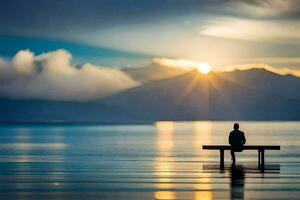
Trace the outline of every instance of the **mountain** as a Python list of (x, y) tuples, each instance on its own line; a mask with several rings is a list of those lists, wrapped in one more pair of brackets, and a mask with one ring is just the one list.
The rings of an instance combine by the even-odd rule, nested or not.
[(223, 76), (225, 74), (213, 73), (206, 75), (200, 74), (196, 70), (177, 77), (165, 80), (153, 82), (118, 94), (107, 98), (101, 102), (114, 107), (117, 105), (136, 118), (146, 120), (215, 120), (274, 120), (285, 119), (287, 120), (300, 119), (299, 110), (300, 112), (300, 101), (287, 99), (263, 89), (259, 90), (249, 86), (235, 82)]
[(178, 76), (185, 73), (191, 69), (187, 69), (175, 67), (166, 66), (161, 64), (154, 61), (153, 60), (150, 64), (144, 67), (135, 67), (123, 68), (122, 70), (135, 80), (136, 80), (142, 83), (147, 83), (149, 82), (161, 80)]
[(300, 78), (289, 74), (287, 75), (281, 75), (268, 71), (265, 69), (250, 69), (248, 70), (242, 70), (244, 71), (237, 70), (232, 72), (220, 73), (223, 78), (241, 85), (242, 86), (251, 88), (257, 90), (262, 90), (270, 92), (280, 96), (284, 98), (295, 99), (300, 99)]
[(160, 120), (300, 120), (300, 101), (298, 97), (299, 89), (299, 78), (289, 75), (283, 76), (263, 70), (252, 69), (252, 70), (223, 73), (212, 72), (208, 75), (201, 74), (196, 70), (183, 73), (181, 71), (180, 75), (162, 79), (143, 79), (146, 83), (140, 86), (99, 100), (86, 102), (72, 102), (37, 100), (15, 100), (0, 98), (0, 121), (5, 122), (49, 122), (100, 123), (137, 123), (150, 122)]
[[(251, 88), (257, 90), (261, 90), (278, 95), (284, 98), (295, 99), (300, 100), (300, 78), (290, 74), (286, 75), (282, 75), (274, 73), (262, 68), (252, 68), (254, 69), (242, 70), (237, 70), (230, 72), (217, 72), (221, 77), (244, 87)], [(133, 68), (127, 68), (121, 69), (131, 77), (136, 80), (142, 83), (148, 83), (154, 81), (162, 80), (172, 78), (184, 74), (191, 70), (189, 70), (182, 68), (171, 67), (160, 64), (153, 61), (152, 63), (145, 67)]]
[(38, 123), (99, 123), (97, 122), (106, 123), (112, 123), (114, 122), (119, 123), (129, 121), (134, 123), (134, 119), (130, 118), (128, 114), (123, 112), (121, 108), (115, 107), (105, 106), (98, 102), (70, 102), (56, 101), (34, 100), (14, 100), (2, 98), (0, 101), (0, 121), (3, 122)]

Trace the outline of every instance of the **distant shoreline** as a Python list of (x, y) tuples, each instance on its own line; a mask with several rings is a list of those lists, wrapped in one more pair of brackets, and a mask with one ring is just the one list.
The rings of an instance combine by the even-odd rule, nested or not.
[(46, 125), (51, 125), (55, 126), (60, 125), (66, 126), (81, 125), (88, 125), (86, 126), (95, 125), (111, 126), (114, 125), (149, 125), (154, 124), (157, 122), (164, 122), (170, 121), (179, 123), (182, 122), (182, 123), (187, 122), (207, 121), (216, 122), (228, 122), (232, 121), (247, 122), (300, 122), (300, 120), (178, 120), (180, 121), (172, 120), (159, 120), (157, 121), (139, 121), (119, 122), (22, 122), (4, 121), (0, 121), (0, 125), (41, 125), (39, 126)]

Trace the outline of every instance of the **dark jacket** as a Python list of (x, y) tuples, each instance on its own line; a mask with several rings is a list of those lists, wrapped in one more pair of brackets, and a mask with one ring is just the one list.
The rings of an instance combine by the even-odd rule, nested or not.
[(246, 142), (246, 138), (245, 137), (244, 132), (238, 130), (234, 130), (230, 132), (229, 139), (229, 144), (230, 144), (233, 151), (237, 151), (238, 152), (243, 151), (243, 146)]

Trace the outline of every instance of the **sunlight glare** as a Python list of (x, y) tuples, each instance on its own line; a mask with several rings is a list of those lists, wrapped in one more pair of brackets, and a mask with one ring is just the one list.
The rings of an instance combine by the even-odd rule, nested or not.
[(160, 200), (170, 200), (175, 199), (175, 196), (173, 192), (167, 191), (157, 191), (159, 192), (155, 192), (155, 199)]
[[(172, 176), (176, 175), (176, 171), (174, 169), (174, 162), (172, 154), (173, 142), (174, 126), (174, 122), (170, 121), (162, 121), (156, 122), (157, 138), (157, 149), (159, 153), (155, 160), (155, 165), (156, 186), (158, 190), (155, 193), (155, 199), (162, 200), (167, 200), (176, 199), (175, 192), (171, 191), (166, 191), (165, 189), (169, 189), (173, 187), (172, 182)], [(163, 189), (161, 192), (160, 189)]]
[(202, 62), (200, 63), (189, 60), (183, 59), (176, 59), (160, 58), (156, 58), (153, 60), (156, 64), (157, 63), (164, 66), (172, 67), (184, 69), (197, 69), (200, 73), (207, 74), (211, 71), (211, 67), (208, 63), (204, 62)]
[(211, 66), (207, 63), (202, 63), (198, 64), (197, 68), (200, 73), (204, 74), (208, 74), (210, 72), (211, 68)]

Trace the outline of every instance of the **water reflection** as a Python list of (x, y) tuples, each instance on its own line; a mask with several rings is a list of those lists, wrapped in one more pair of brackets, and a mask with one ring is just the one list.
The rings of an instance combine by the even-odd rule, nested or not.
[(160, 200), (171, 200), (176, 198), (175, 195), (175, 193), (170, 191), (157, 191), (159, 192), (155, 192), (155, 199)]
[(156, 141), (158, 153), (158, 155), (155, 161), (155, 174), (157, 178), (157, 182), (158, 182), (156, 186), (159, 190), (160, 191), (155, 192), (154, 197), (155, 195), (155, 199), (161, 199), (159, 200), (168, 199), (175, 199), (176, 197), (174, 192), (166, 190), (172, 188), (172, 176), (175, 172), (174, 167), (174, 161), (172, 155), (173, 142), (174, 126), (174, 122), (157, 122), (156, 125), (156, 130), (157, 134)]
[(197, 191), (199, 192), (195, 192), (195, 194), (194, 199), (197, 200), (212, 200), (213, 198), (212, 192), (210, 191)]
[(11, 143), (9, 144), (0, 144), (0, 148), (3, 149), (18, 149), (22, 150), (39, 149), (64, 149), (66, 148), (66, 144), (62, 143)]
[[(208, 121), (196, 121), (198, 122), (193, 122), (193, 130), (195, 139), (194, 140), (196, 151), (200, 155), (207, 154), (207, 151), (205, 152), (202, 151), (202, 145), (205, 144), (209, 144), (211, 140), (212, 130), (212, 122)], [(194, 197), (195, 200), (212, 200), (213, 198), (211, 181), (211, 174), (207, 174), (204, 178), (202, 174), (199, 174), (198, 181), (194, 188), (200, 191), (195, 192)]]
[[(243, 200), (244, 198), (244, 191), (245, 185), (246, 171), (251, 172), (251, 173), (256, 171), (259, 173), (261, 172), (257, 169), (251, 169), (252, 168), (245, 169), (243, 165), (232, 165), (229, 167), (225, 167), (225, 171), (220, 171), (220, 166), (218, 165), (203, 165), (203, 171), (210, 174), (221, 173), (223, 174), (224, 172), (229, 174), (230, 180), (230, 199), (235, 200)], [(210, 193), (209, 199), (213, 199), (212, 193)], [(209, 198), (204, 198), (207, 199)]]
[(264, 171), (262, 171), (255, 165), (248, 164), (244, 166), (245, 165), (233, 165), (225, 167), (224, 171), (220, 171), (220, 166), (215, 164), (211, 165), (212, 164), (207, 164), (203, 165), (203, 171), (210, 174), (225, 173), (229, 175), (230, 179), (230, 199), (235, 200), (241, 200), (245, 199), (245, 190), (246, 180), (247, 174), (251, 174), (251, 178), (255, 174), (259, 174), (261, 178), (264, 178), (264, 173), (273, 174), (279, 174), (280, 172), (280, 165), (276, 164), (268, 165), (266, 165)]
[(193, 131), (195, 136), (195, 140), (194, 140), (197, 151), (198, 151), (202, 150), (202, 146), (203, 144), (207, 144), (211, 143), (212, 127), (212, 122), (210, 121), (195, 121), (197, 122), (193, 122)]
[[(2, 184), (1, 191), (14, 191), (17, 198), (22, 198), (23, 194), (18, 192), (21, 190), (24, 191), (30, 191), (29, 194), (42, 189), (47, 189), (49, 190), (56, 189), (62, 186), (62, 183), (66, 178), (64, 174), (65, 169), (63, 163), (65, 162), (64, 151), (67, 147), (66, 143), (64, 141), (64, 129), (60, 129), (56, 128), (47, 130), (51, 137), (49, 139), (49, 135), (43, 135), (43, 129), (34, 127), (32, 128), (19, 128), (15, 129), (15, 135), (2, 143), (0, 143), (0, 150), (6, 154), (6, 159), (4, 155), (0, 160), (1, 177), (6, 176), (7, 184)], [(10, 177), (6, 175), (10, 173)]]
[[(174, 158), (174, 135), (176, 130), (174, 122), (168, 121), (162, 122), (156, 122), (156, 144), (158, 155), (155, 160), (155, 174), (157, 178), (157, 182), (156, 186), (159, 190), (154, 194), (156, 199), (177, 199), (177, 194), (173, 190), (175, 186), (173, 182), (177, 182), (174, 179), (178, 170), (175, 165)], [(197, 122), (192, 122), (192, 129), (194, 140), (193, 138), (194, 143), (191, 147), (195, 149), (196, 155), (202, 155), (202, 145), (206, 143), (210, 143), (211, 139), (212, 129), (212, 122), (206, 121), (201, 121)], [(211, 183), (211, 174), (206, 174), (203, 177), (203, 174), (197, 174), (197, 183), (187, 186), (192, 187), (197, 190), (194, 194), (194, 200), (209, 200), (213, 199), (212, 187)], [(184, 169), (189, 169), (189, 166), (185, 166)], [(179, 125), (178, 130), (179, 131), (181, 130)]]
[[(155, 160), (155, 174), (157, 178), (157, 182), (156, 186), (158, 190), (155, 194), (155, 199), (177, 199), (177, 194), (173, 190), (175, 186), (176, 180), (175, 182), (174, 177), (179, 169), (177, 169), (174, 160), (174, 139), (175, 141), (174, 135), (176, 130), (174, 122), (165, 121), (163, 122), (157, 122), (156, 125), (156, 144), (158, 155)], [(210, 143), (211, 139), (212, 129), (212, 122), (206, 121), (200, 121), (198, 122), (192, 122), (193, 142), (195, 143), (191, 146), (195, 151), (197, 156), (202, 154), (202, 145), (206, 143)], [(213, 199), (212, 187), (211, 183), (211, 174), (205, 174), (205, 176), (202, 174), (197, 174), (195, 178), (197, 179), (197, 183), (187, 186), (192, 187), (197, 190), (194, 194), (194, 200), (209, 200)], [(185, 169), (189, 169), (189, 166), (184, 166)], [(181, 130), (179, 125), (178, 130), (179, 131)]]
[(230, 196), (232, 200), (240, 200), (244, 199), (244, 192), (245, 178), (245, 174), (244, 167), (241, 165), (231, 165), (230, 172)]
[[(256, 151), (243, 152), (240, 156), (239, 163), (245, 164), (234, 169), (229, 165), (229, 155), (227, 151), (227, 165), (222, 173), (220, 173), (218, 152), (210, 151), (202, 151), (202, 144), (227, 144), (227, 133), (231, 128), (232, 122), (158, 122), (155, 126), (155, 131), (153, 126), (116, 126), (102, 126), (92, 128), (88, 126), (31, 126), (5, 127), (1, 129), (0, 144), (14, 144), (9, 147), (4, 145), (0, 150), (1, 155), (0, 160), (0, 192), (6, 192), (12, 194), (21, 199), (25, 193), (24, 199), (34, 199), (33, 196), (41, 193), (49, 194), (55, 199), (72, 199), (63, 195), (72, 195), (73, 199), (79, 198), (76, 192), (79, 191), (87, 195), (86, 199), (172, 199), (189, 199), (200, 200), (245, 198), (262, 199), (266, 198), (273, 199), (293, 199), (299, 198), (299, 157), (300, 125), (287, 135), (282, 133), (286, 127), (281, 129), (276, 125), (274, 129), (269, 128), (272, 124), (265, 124), (257, 129), (255, 124), (250, 124), (247, 132), (252, 135), (249, 141), (255, 144), (259, 141), (268, 144), (274, 141), (282, 141), (283, 144), (298, 141), (296, 146), (285, 146), (279, 154), (268, 153), (268, 164), (281, 163), (283, 169), (280, 174), (274, 174), (277, 169), (270, 169), (267, 164), (263, 173), (257, 166), (257, 155)], [(262, 128), (267, 127), (269, 132)], [(96, 193), (98, 196), (90, 197)], [(36, 199), (46, 199), (41, 197)]]
[(174, 123), (175, 122), (170, 121), (166, 121), (164, 122), (158, 122), (156, 123), (157, 139), (157, 148), (160, 154), (161, 153), (166, 154), (170, 154), (172, 150), (173, 144)]

